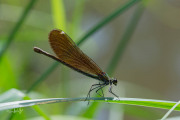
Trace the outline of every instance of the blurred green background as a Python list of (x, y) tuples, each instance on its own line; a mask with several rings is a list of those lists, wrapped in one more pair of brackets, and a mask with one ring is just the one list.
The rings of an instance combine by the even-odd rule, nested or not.
[[(37, 46), (53, 54), (48, 41), (48, 35), (51, 30), (56, 28), (64, 30), (77, 44), (82, 37), (114, 11), (129, 2), (130, 0), (57, 0), (48, 1), (40, 0), (14, 0), (0, 0), (0, 51), (6, 48), (4, 53), (0, 55), (0, 93), (2, 94), (13, 88), (15, 88), (25, 93), (35, 82), (36, 86), (27, 94), (31, 99), (46, 98), (61, 98), (66, 97), (70, 98), (79, 97), (86, 97), (91, 85), (97, 83), (97, 81), (80, 74), (60, 64), (48, 75), (44, 77), (43, 81), (38, 84), (36, 82), (48, 69), (55, 61), (42, 55), (37, 54), (33, 51), (33, 47)], [(138, 98), (159, 99), (177, 101), (180, 99), (179, 95), (180, 85), (180, 46), (180, 1), (176, 0), (139, 0), (135, 0), (139, 3), (134, 3), (115, 18), (88, 37), (80, 46), (83, 51), (96, 62), (99, 66), (113, 77), (118, 78), (118, 83), (117, 87), (113, 87), (114, 92), (121, 97), (131, 97)], [(63, 103), (44, 105), (40, 107), (44, 114), (55, 119), (76, 119), (119, 120), (148, 120), (157, 119), (164, 114), (166, 110), (155, 109), (124, 105), (115, 105), (102, 103), (91, 107), (91, 103), (88, 107), (86, 102), (81, 102), (77, 103)], [(4, 112), (0, 113), (0, 117), (4, 119), (38, 119), (39, 115), (31, 107), (23, 109), (23, 113), (15, 112)], [(120, 54), (120, 59), (113, 60), (113, 56), (119, 53), (115, 54), (119, 44), (122, 40), (123, 34), (127, 34), (129, 40), (127, 46), (122, 46), (126, 49)], [(136, 14), (138, 7), (143, 7), (135, 25), (133, 34), (126, 33), (131, 25), (134, 14)], [(105, 96), (112, 96), (106, 89)], [(22, 16), (25, 12), (25, 19), (21, 21)], [(177, 115), (176, 111), (172, 116)]]

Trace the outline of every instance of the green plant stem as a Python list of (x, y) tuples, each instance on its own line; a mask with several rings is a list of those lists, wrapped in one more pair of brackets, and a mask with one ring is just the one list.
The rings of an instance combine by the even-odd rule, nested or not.
[[(84, 35), (77, 43), (78, 46), (82, 44), (87, 38), (101, 28), (109, 22), (114, 18), (121, 14), (129, 8), (139, 1), (141, 0), (132, 0), (130, 1), (111, 14), (103, 20), (98, 24), (94, 26), (91, 30)], [(50, 72), (44, 72), (44, 74), (41, 74), (43, 75), (39, 78), (38, 78), (34, 84), (33, 83), (33, 87), (29, 87), (32, 88), (28, 90), (28, 93), (32, 90), (41, 82), (45, 80), (45, 78), (50, 75), (53, 70), (52, 67), (53, 69), (52, 65), (53, 66), (56, 64), (54, 63), (46, 70)], [(56, 67), (58, 66), (54, 67), (55, 70)], [(47, 76), (45, 77), (42, 77), (43, 76)], [(50, 69), (52, 70), (49, 70)], [(44, 75), (45, 74), (47, 75)], [(41, 79), (42, 78), (44, 79)]]
[(136, 10), (129, 24), (122, 37), (120, 40), (120, 42), (117, 47), (117, 49), (116, 49), (112, 59), (111, 60), (109, 66), (107, 68), (107, 72), (111, 77), (113, 73), (114, 73), (115, 69), (119, 62), (122, 57), (123, 54), (125, 49), (127, 46), (134, 32), (141, 17), (144, 9), (144, 7), (140, 4), (138, 8)]
[(22, 25), (24, 23), (25, 19), (33, 6), (37, 0), (31, 0), (23, 12), (14, 28), (13, 28), (8, 37), (7, 40), (0, 51), (0, 62), (2, 59), (2, 57), (5, 52), (8, 48), (14, 39), (17, 34), (18, 31)]

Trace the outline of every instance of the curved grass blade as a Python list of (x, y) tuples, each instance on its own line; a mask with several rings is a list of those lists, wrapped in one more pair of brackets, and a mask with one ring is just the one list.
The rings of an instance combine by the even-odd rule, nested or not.
[[(167, 109), (171, 109), (176, 103), (177, 102), (169, 101), (160, 100), (150, 99), (132, 98), (119, 98), (119, 99), (111, 97), (96, 97), (88, 98), (82, 97), (84, 98), (56, 98), (44, 99), (26, 100), (11, 102), (1, 103), (0, 106), (0, 111), (5, 110), (17, 108), (32, 106), (36, 105), (47, 104), (54, 103), (67, 102), (84, 101), (87, 99), (89, 101), (98, 102), (120, 104), (133, 105), (148, 107), (156, 108)], [(180, 105), (179, 105), (173, 110), (180, 111)]]
[(161, 120), (166, 120), (167, 118), (171, 113), (180, 103), (180, 101), (178, 101), (169, 111), (165, 114)]
[(108, 67), (107, 68), (107, 73), (109, 73), (110, 77), (114, 72), (115, 70), (117, 65), (122, 57), (123, 53), (124, 53), (125, 49), (127, 46), (129, 42), (130, 41), (133, 34), (135, 30), (142, 15), (144, 10), (144, 6), (141, 5), (143, 4), (139, 4), (139, 5), (134, 14), (131, 20), (128, 25), (126, 30), (125, 31), (121, 39), (120, 38), (120, 42), (117, 47), (117, 48), (114, 53), (112, 60), (110, 62)]
[(87, 32), (87, 34), (86, 34), (81, 38), (77, 44), (78, 46), (80, 44), (89, 37), (96, 32), (106, 24), (113, 20), (115, 18), (119, 15), (126, 11), (127, 9), (131, 7), (136, 3), (140, 1), (141, 0), (130, 0), (130, 1), (123, 5), (124, 6), (121, 5), (118, 9), (111, 13), (111, 14), (101, 21), (96, 25), (94, 26), (96, 27), (94, 27)]
[[(117, 48), (114, 54), (112, 59), (109, 64), (109, 65), (106, 70), (109, 75), (112, 76), (113, 72), (114, 72), (116, 67), (120, 60), (120, 59), (122, 56), (126, 47), (127, 47), (128, 43), (129, 42), (132, 35), (133, 35), (133, 31), (134, 32), (138, 22), (140, 19), (143, 12), (143, 6), (141, 6), (141, 3), (135, 11), (134, 15), (133, 15), (129, 24), (121, 39), (120, 38), (120, 43), (119, 43)], [(90, 118), (93, 117), (89, 115), (95, 115), (93, 114), (97, 111), (93, 110), (94, 108), (95, 107), (89, 107), (83, 114), (82, 116)], [(93, 106), (94, 103), (94, 105), (94, 106), (98, 106), (97, 104), (99, 103), (95, 103), (94, 102), (91, 106)]]
[[(21, 91), (17, 89), (13, 89), (15, 88), (11, 89), (7, 91), (0, 95), (0, 103), (6, 103), (4, 102), (8, 103), (9, 101), (9, 103), (13, 101), (18, 101), (23, 99), (25, 100), (29, 100), (31, 99), (27, 96)], [(40, 106), (32, 106), (33, 109), (42, 117), (46, 119), (50, 119), (49, 118), (39, 107)], [(11, 119), (15, 118), (13, 117), (15, 112), (12, 112), (12, 114), (10, 114), (10, 119)], [(19, 111), (18, 109), (17, 111)], [(16, 109), (15, 110), (16, 112)]]

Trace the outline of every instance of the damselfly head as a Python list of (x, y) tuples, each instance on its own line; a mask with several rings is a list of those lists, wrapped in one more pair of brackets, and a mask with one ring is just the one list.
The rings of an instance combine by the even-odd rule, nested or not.
[(117, 79), (113, 78), (112, 79), (112, 83), (116, 86), (117, 86)]

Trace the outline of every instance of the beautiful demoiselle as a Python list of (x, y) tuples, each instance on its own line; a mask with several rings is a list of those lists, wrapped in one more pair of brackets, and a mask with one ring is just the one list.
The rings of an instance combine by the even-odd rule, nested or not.
[[(118, 97), (117, 95), (112, 92), (112, 84), (117, 85), (117, 79), (110, 78), (106, 73), (102, 71), (98, 65), (90, 58), (79, 49), (78, 47), (68, 35), (61, 30), (52, 30), (49, 35), (49, 39), (50, 45), (57, 56), (57, 57), (50, 54), (40, 49), (41, 48), (34, 47), (34, 51), (41, 54), (45, 55), (60, 62), (76, 71), (81, 73), (92, 78), (96, 79), (100, 81), (98, 84), (93, 84), (90, 89), (88, 93), (87, 97), (90, 97), (90, 93), (91, 91), (96, 89), (96, 93), (100, 95), (98, 92), (98, 91), (103, 89), (102, 88), (108, 85), (110, 85), (109, 92), (113, 94), (114, 96)], [(104, 97), (103, 90), (102, 92), (102, 93)]]

